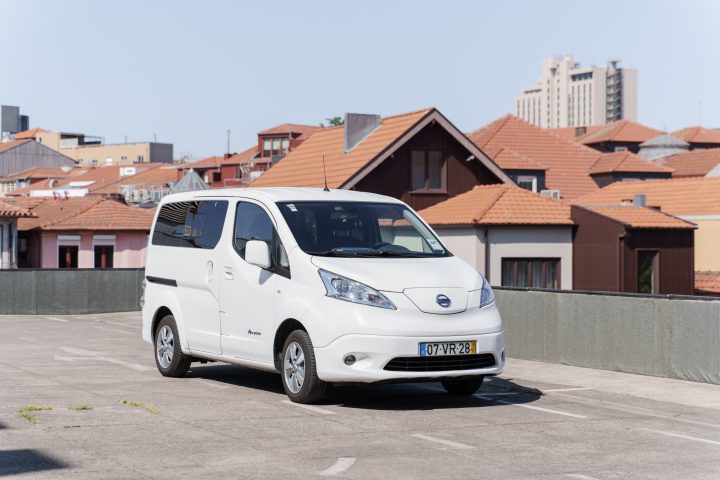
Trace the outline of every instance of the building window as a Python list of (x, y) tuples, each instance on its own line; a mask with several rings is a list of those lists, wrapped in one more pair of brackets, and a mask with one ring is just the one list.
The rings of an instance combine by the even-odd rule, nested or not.
[(216, 170), (216, 172), (212, 172), (212, 182), (214, 183), (221, 182), (221, 172), (217, 172)]
[(137, 162), (140, 163), (144, 162), (144, 157), (145, 156), (139, 155), (137, 157)]
[(95, 167), (96, 165), (97, 167), (98, 163), (97, 159), (92, 159), (91, 161), (91, 165)]
[(121, 156), (121, 161), (122, 163), (126, 163), (128, 159), (127, 156)]
[(114, 246), (110, 245), (94, 245), (94, 268), (113, 268)]
[(440, 192), (445, 190), (445, 160), (442, 152), (438, 150), (414, 150), (411, 154), (411, 189), (415, 191), (436, 191)]
[(263, 148), (262, 157), (270, 157), (278, 155), (284, 155), (288, 153), (289, 149), (289, 138), (275, 138), (271, 139), (263, 139)]
[(537, 193), (537, 176), (521, 176), (523, 175), (517, 177), (517, 185), (520, 187), (531, 191)]
[(637, 258), (638, 280), (637, 289), (638, 293), (646, 293), (648, 294), (659, 293), (658, 268), (658, 251), (638, 251)]
[(78, 259), (79, 247), (75, 245), (60, 245), (58, 248), (58, 268), (78, 268)]
[(503, 258), (501, 267), (502, 269), (502, 286), (521, 287), (535, 288), (558, 289), (560, 284), (560, 259), (555, 258), (551, 259), (545, 258)]

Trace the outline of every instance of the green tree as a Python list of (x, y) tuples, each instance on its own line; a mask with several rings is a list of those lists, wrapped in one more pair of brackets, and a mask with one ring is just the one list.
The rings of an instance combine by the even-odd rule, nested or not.
[[(344, 120), (342, 117), (336, 116), (334, 117), (326, 118), (326, 120), (328, 124), (327, 126), (339, 126), (344, 125)], [(321, 128), (326, 126), (324, 123), (320, 123)]]

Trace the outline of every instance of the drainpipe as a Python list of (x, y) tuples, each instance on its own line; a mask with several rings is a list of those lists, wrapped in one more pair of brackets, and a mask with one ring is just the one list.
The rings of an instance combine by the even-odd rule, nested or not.
[(624, 290), (625, 257), (624, 250), (624, 245), (627, 233), (628, 232), (624, 232), (618, 236), (618, 275), (617, 284), (618, 292), (623, 292)]
[(484, 231), (484, 244), (485, 266), (485, 273), (484, 275), (489, 284), (490, 282), (490, 257), (489, 234), (489, 228), (485, 226)]

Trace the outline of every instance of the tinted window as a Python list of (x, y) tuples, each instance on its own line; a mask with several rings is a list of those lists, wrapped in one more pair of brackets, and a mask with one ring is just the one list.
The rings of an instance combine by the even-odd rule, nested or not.
[(244, 260), (245, 252), (245, 245), (250, 240), (260, 240), (267, 243), (268, 247), (272, 249), (272, 244), (274, 227), (270, 218), (266, 212), (259, 206), (251, 203), (240, 202), (237, 207), (235, 224), (234, 243), (235, 249)]
[(212, 201), (177, 202), (164, 205), (160, 210), (153, 233), (152, 245), (211, 249), (216, 246), (221, 236), (228, 205), (228, 201)]

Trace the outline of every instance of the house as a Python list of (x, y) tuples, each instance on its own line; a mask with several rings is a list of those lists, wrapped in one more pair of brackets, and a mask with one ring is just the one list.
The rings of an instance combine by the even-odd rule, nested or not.
[(17, 254), (18, 250), (17, 245), (17, 218), (28, 218), (34, 215), (27, 210), (10, 204), (0, 202), (0, 269), (8, 269), (17, 268)]
[(720, 296), (720, 272), (704, 271), (695, 271), (695, 294), (701, 295)]
[(51, 179), (63, 179), (84, 172), (82, 169), (69, 167), (33, 167), (18, 172), (14, 172), (0, 178), (0, 196), (4, 194), (19, 188), (23, 188), (41, 181)]
[[(124, 199), (125, 203), (136, 205), (157, 205), (164, 196), (170, 193), (170, 189), (178, 180), (178, 171), (174, 166), (161, 164), (147, 164), (141, 166), (135, 165), (131, 167), (122, 167), (117, 170), (121, 175), (119, 180), (96, 188), (92, 185), (88, 187), (91, 195), (108, 195)], [(134, 169), (136, 173), (132, 174), (130, 169)], [(141, 168), (151, 165), (151, 168)]]
[(672, 136), (689, 143), (692, 149), (720, 148), (720, 130), (706, 128), (699, 126), (692, 127), (689, 127), (672, 132)]
[(669, 156), (688, 152), (690, 149), (690, 144), (674, 137), (668, 134), (662, 134), (662, 135), (655, 137), (640, 144), (639, 147), (638, 155), (645, 159), (652, 160), (661, 159)]
[(118, 201), (95, 196), (60, 199), (48, 198), (14, 198), (9, 200), (15, 206), (29, 211), (34, 216), (18, 218), (18, 263), (20, 267), (43, 268), (140, 268), (145, 266), (145, 254), (148, 237), (155, 211), (132, 207)]
[(630, 152), (607, 154), (561, 137), (546, 129), (539, 128), (513, 115), (507, 115), (483, 127), (467, 134), (469, 138), (521, 187), (557, 198), (570, 200), (595, 191), (610, 182), (626, 180), (641, 180), (649, 178), (669, 178), (672, 173), (670, 169), (642, 159)]
[(638, 153), (641, 144), (662, 134), (662, 131), (628, 120), (623, 119), (610, 123), (599, 128), (594, 128), (576, 137), (574, 141), (602, 152), (630, 151), (634, 153)]
[[(80, 168), (78, 174), (69, 175), (63, 178), (52, 178), (36, 182), (23, 188), (19, 188), (7, 193), (6, 196), (19, 197), (25, 196), (36, 197), (80, 197), (95, 194), (122, 196), (129, 192), (132, 194), (131, 185), (137, 190), (145, 189), (150, 192), (158, 190), (164, 194), (168, 189), (167, 184), (173, 182), (177, 177), (177, 170), (163, 163), (148, 163), (132, 165), (116, 165), (92, 168)], [(163, 169), (158, 172), (152, 174), (148, 172), (157, 169)], [(138, 201), (143, 201), (146, 197), (140, 194)], [(135, 197), (128, 195), (133, 202)]]
[(673, 178), (700, 177), (716, 177), (720, 176), (720, 148), (711, 148), (707, 149), (697, 149), (692, 151), (665, 157), (657, 160), (657, 163), (673, 169)]
[(573, 241), (574, 259), (573, 278), (575, 290), (600, 291), (613, 291), (633, 293), (690, 295), (694, 293), (694, 224), (637, 203), (633, 205), (572, 205), (571, 218), (578, 227)]
[(35, 167), (53, 167), (58, 168), (67, 167), (71, 168), (75, 166), (75, 161), (68, 157), (30, 139), (16, 140), (0, 143), (0, 178), (5, 177), (10, 174)]
[(492, 285), (560, 289), (573, 289), (573, 225), (570, 215), (570, 206), (560, 201), (551, 199), (515, 186), (503, 184), (477, 186), (466, 192), (418, 212), (435, 230), (452, 253), (466, 260), (485, 276)]
[(257, 133), (257, 144), (239, 153), (208, 157), (199, 161), (185, 164), (180, 166), (181, 176), (190, 170), (194, 170), (210, 188), (241, 187), (246, 187), (291, 151), (297, 148), (316, 131), (322, 128), (308, 125), (285, 123)]
[(400, 199), (419, 211), (470, 190), (478, 184), (512, 183), (511, 179), (474, 144), (436, 109), (430, 108), (413, 112), (381, 118), (379, 115), (345, 114), (345, 125), (318, 129), (298, 147), (252, 183), (253, 187), (287, 186), (328, 188), (339, 189), (351, 189), (387, 195)]
[(126, 142), (114, 144), (107, 144), (102, 137), (87, 135), (82, 133), (60, 132), (53, 132), (40, 128), (15, 133), (15, 139), (32, 139), (39, 143), (73, 159), (80, 165), (92, 167), (112, 165), (130, 165), (138, 163), (173, 163), (173, 144), (153, 142)]

